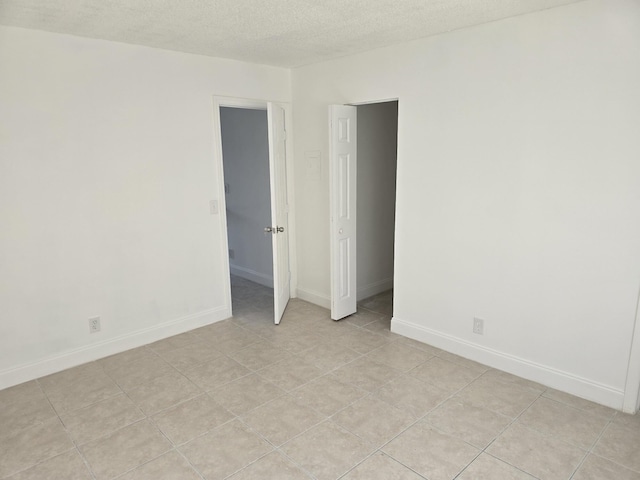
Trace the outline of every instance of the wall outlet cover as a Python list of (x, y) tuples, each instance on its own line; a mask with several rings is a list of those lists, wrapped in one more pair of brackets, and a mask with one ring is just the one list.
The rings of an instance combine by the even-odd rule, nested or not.
[(473, 333), (481, 335), (483, 335), (484, 329), (484, 320), (479, 318), (474, 318), (473, 321)]
[(91, 317), (93, 318), (89, 318), (88, 323), (89, 321), (89, 332), (92, 333), (96, 333), (100, 331), (101, 329), (100, 321), (100, 317)]

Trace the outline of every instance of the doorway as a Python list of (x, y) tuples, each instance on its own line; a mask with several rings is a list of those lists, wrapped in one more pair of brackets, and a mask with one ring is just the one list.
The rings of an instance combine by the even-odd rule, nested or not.
[(356, 213), (357, 219), (356, 264), (357, 300), (358, 306), (390, 318), (392, 314), (393, 292), (395, 217), (396, 195), (397, 147), (398, 101), (385, 102), (357, 105), (357, 206)]
[[(270, 319), (277, 325), (281, 320), (289, 300), (296, 288), (295, 261), (293, 234), (293, 210), (288, 203), (288, 199), (293, 190), (292, 177), (287, 175), (288, 163), (292, 157), (292, 138), (287, 138), (287, 127), (291, 121), (291, 105), (265, 101), (223, 97), (214, 97), (214, 109), (216, 164), (218, 171), (218, 199), (210, 201), (211, 215), (219, 215), (221, 228), (223, 233), (221, 247), (223, 269), (234, 275), (234, 291), (248, 290), (244, 287), (259, 285), (272, 291), (264, 292), (262, 303), (257, 303), (257, 295), (246, 294), (244, 298), (253, 297), (252, 308), (266, 315), (271, 311)], [(230, 314), (234, 314), (231, 277), (224, 281), (226, 303)], [(243, 192), (232, 203), (231, 210), (227, 212), (227, 197), (233, 193)], [(271, 272), (266, 252), (271, 244)], [(225, 169), (238, 170), (237, 175), (225, 174)], [(247, 228), (236, 235), (239, 224)], [(247, 130), (247, 121), (254, 126), (254, 130)], [(258, 184), (250, 182), (247, 187), (247, 179), (257, 180)], [(266, 145), (265, 141), (265, 114), (266, 118)], [(266, 153), (267, 163), (263, 161)]]
[(356, 313), (359, 301), (364, 308), (382, 308), (391, 321), (394, 253), (397, 152), (398, 100), (349, 106), (333, 105), (329, 108), (330, 136), (331, 286), (331, 318), (337, 320)]
[(236, 316), (257, 319), (261, 317), (268, 321), (273, 321), (273, 270), (272, 235), (261, 234), (265, 227), (271, 225), (268, 121), (266, 108), (219, 107), (219, 109), (226, 215), (232, 310)]

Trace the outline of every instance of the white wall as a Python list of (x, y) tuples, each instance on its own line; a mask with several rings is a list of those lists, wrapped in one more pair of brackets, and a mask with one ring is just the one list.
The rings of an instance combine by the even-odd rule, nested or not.
[[(633, 0), (591, 0), (293, 70), (297, 162), (309, 151), (322, 151), (324, 182), (310, 183), (298, 167), (297, 202), (299, 293), (305, 298), (325, 299), (329, 296), (327, 105), (399, 98), (399, 115), (394, 330), (543, 383), (617, 408), (621, 407), (640, 279), (640, 38), (640, 3)], [(485, 319), (485, 336), (472, 334), (473, 316)]]
[(221, 107), (220, 111), (224, 172), (224, 181), (229, 190), (225, 193), (229, 247), (235, 253), (229, 261), (232, 274), (237, 275), (273, 288), (272, 237), (263, 233), (264, 227), (271, 225), (269, 175), (269, 154), (267, 116), (266, 110)]
[[(290, 71), (283, 69), (35, 31), (2, 27), (0, 31), (0, 304), (0, 388), (228, 316), (221, 216), (209, 215), (209, 200), (221, 198), (213, 152), (213, 95), (290, 101)], [(103, 331), (89, 336), (87, 318), (100, 315)]]
[(357, 106), (357, 293), (358, 300), (389, 290), (393, 285), (393, 260), (395, 217), (395, 190), (397, 147), (397, 101), (362, 105)]

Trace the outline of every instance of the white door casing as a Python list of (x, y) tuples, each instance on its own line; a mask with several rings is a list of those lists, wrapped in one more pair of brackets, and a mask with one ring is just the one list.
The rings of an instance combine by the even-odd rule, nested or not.
[(282, 106), (269, 102), (267, 106), (269, 147), (270, 179), (272, 230), (274, 301), (275, 324), (279, 324), (290, 297), (290, 277), (288, 217), (289, 209), (287, 191), (285, 112)]
[(338, 320), (356, 312), (357, 308), (356, 261), (356, 213), (357, 133), (357, 110), (355, 106), (331, 105), (329, 109), (330, 153), (330, 215), (331, 309), (331, 319)]

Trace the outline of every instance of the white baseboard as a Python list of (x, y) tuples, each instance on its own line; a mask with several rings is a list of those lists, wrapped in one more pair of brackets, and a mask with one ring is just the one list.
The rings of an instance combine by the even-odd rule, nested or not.
[(57, 354), (26, 364), (0, 371), (0, 390), (12, 386), (89, 362), (138, 347), (229, 318), (231, 314), (230, 307), (219, 307), (191, 314), (165, 323), (117, 337)]
[(331, 302), (330, 297), (324, 294), (307, 289), (303, 289), (298, 287), (297, 290), (297, 298), (301, 299), (319, 306), (329, 309), (331, 308)]
[(382, 280), (365, 285), (362, 286), (358, 285), (357, 292), (357, 301), (359, 301), (389, 290), (393, 288), (393, 278), (388, 278)]
[(391, 322), (391, 331), (486, 365), (576, 396), (619, 410), (623, 407), (624, 392), (606, 385), (583, 378), (576, 375), (495, 350), (404, 320), (394, 317)]
[(273, 289), (273, 277), (247, 268), (235, 265), (230, 265), (230, 270), (231, 274), (259, 284)]

